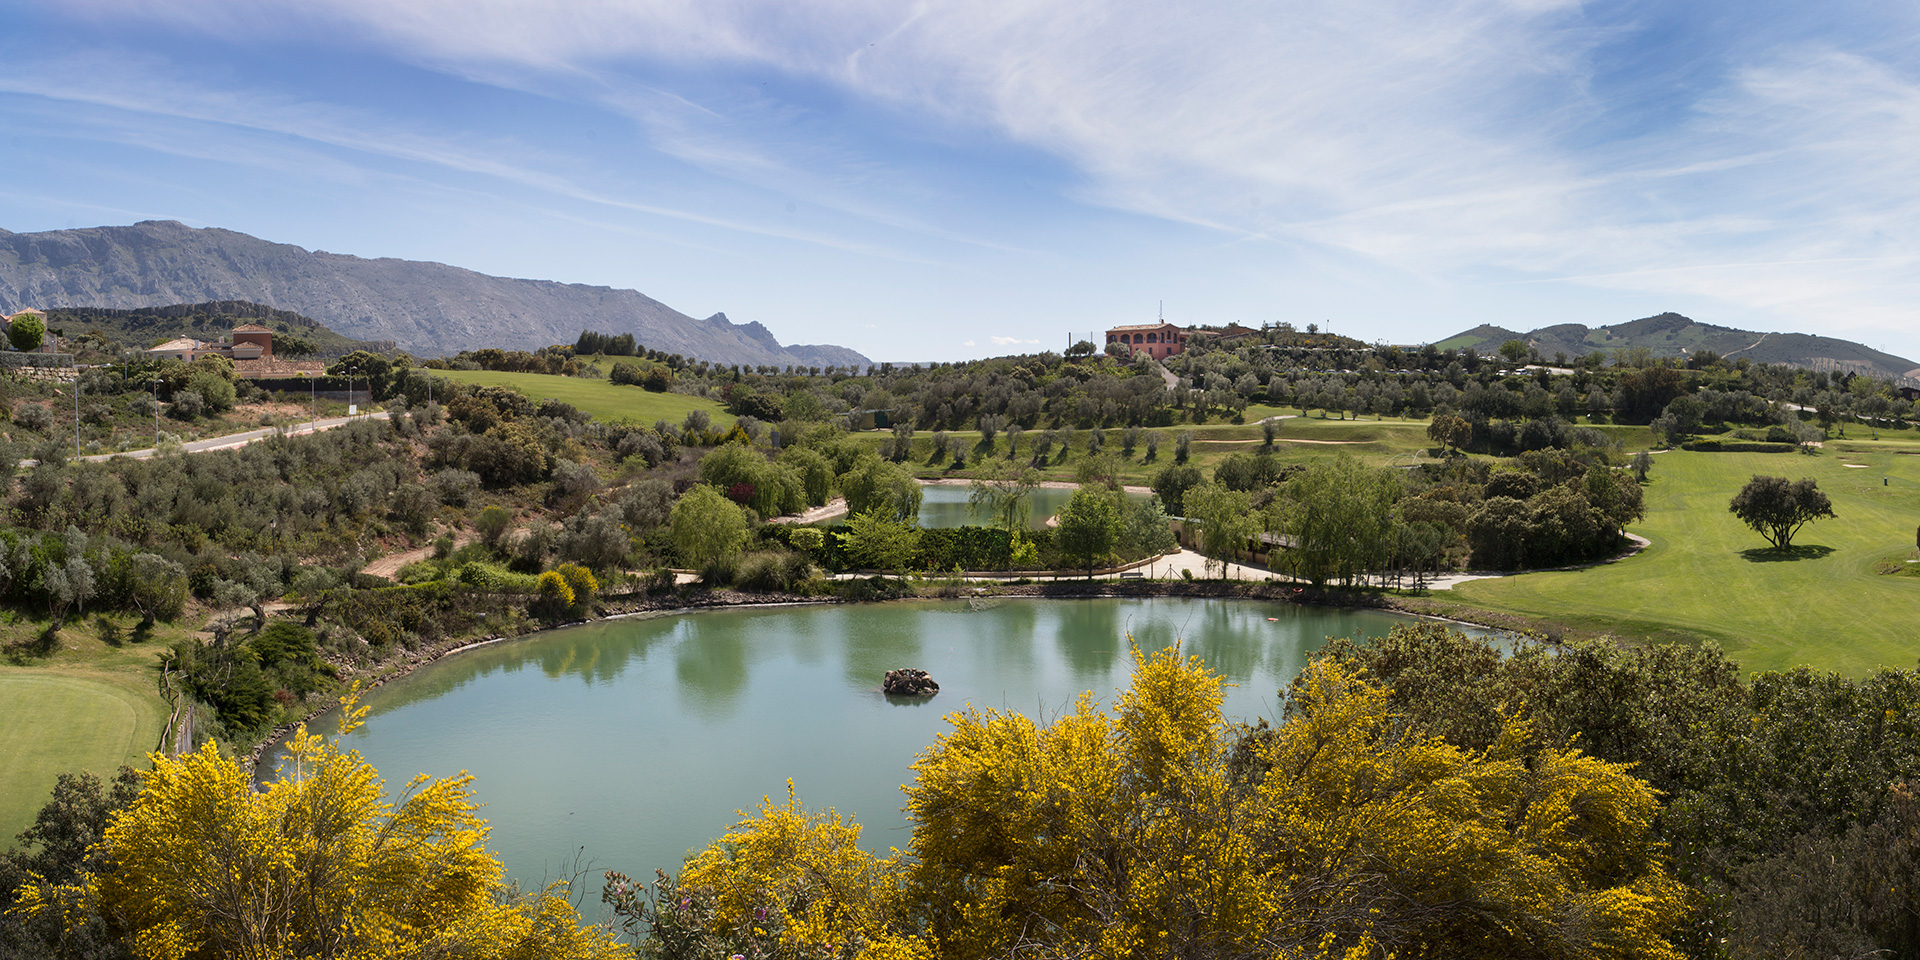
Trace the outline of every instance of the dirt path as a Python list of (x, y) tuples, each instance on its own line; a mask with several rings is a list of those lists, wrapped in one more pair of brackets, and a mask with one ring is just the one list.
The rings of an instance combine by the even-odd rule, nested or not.
[[(427, 546), (381, 557), (368, 563), (360, 572), (367, 574), (391, 579), (402, 567), (431, 557), (435, 548), (430, 544)], [(474, 535), (469, 531), (459, 531), (455, 536), (454, 544), (457, 548), (473, 541)]]
[(796, 515), (788, 515), (771, 518), (766, 522), (780, 524), (810, 524), (845, 515), (848, 511), (847, 504), (844, 498), (836, 497), (823, 506), (813, 507)]

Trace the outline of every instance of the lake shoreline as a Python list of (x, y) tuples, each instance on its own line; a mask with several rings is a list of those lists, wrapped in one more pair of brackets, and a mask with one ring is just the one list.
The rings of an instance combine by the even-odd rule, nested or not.
[[(1436, 620), (1452, 618), (1395, 607), (1392, 597), (1363, 595), (1278, 581), (1152, 580), (1069, 580), (1024, 584), (970, 582), (963, 585), (944, 584), (908, 595), (857, 599), (786, 594), (749, 593), (728, 589), (714, 590), (692, 597), (673, 596), (659, 599), (609, 596), (600, 605), (600, 615), (545, 625), (522, 633), (450, 639), (443, 648), (414, 650), (355, 676), (364, 692), (411, 675), (414, 671), (462, 652), (586, 624), (625, 619), (649, 619), (717, 609), (880, 603), (998, 597), (1039, 599), (1166, 598), (1262, 600), (1344, 608), (1385, 610)], [(258, 761), (267, 752), (303, 726), (337, 707), (333, 702), (276, 727), (249, 748), (240, 762), (259, 780)]]

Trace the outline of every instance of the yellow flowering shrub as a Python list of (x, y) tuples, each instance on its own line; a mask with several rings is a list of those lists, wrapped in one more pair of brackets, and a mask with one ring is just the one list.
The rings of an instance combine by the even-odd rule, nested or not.
[(1509, 717), (1490, 748), (1470, 752), (1412, 731), (1388, 709), (1387, 692), (1335, 661), (1313, 663), (1293, 690), (1292, 719), (1276, 729), (1236, 740), (1222, 723), (1220, 681), (1195, 659), (1166, 651), (1136, 658), (1133, 682), (1108, 711), (1083, 696), (1073, 710), (1044, 726), (1016, 713), (969, 708), (948, 717), (953, 729), (919, 758), (907, 795), (913, 837), (909, 854), (878, 858), (859, 850), (855, 825), (770, 802), (688, 863), (676, 886), (662, 874), (651, 910), (628, 911), (651, 925), (644, 956), (940, 957), (944, 958), (1252, 956), (1323, 960), (1395, 957), (1676, 958), (1668, 938), (1688, 905), (1689, 892), (1666, 873), (1662, 848), (1649, 835), (1657, 796), (1628, 770), (1565, 746), (1542, 746), (1524, 720)]
[(598, 580), (590, 570), (578, 564), (568, 562), (557, 565), (552, 572), (556, 573), (562, 578), (569, 589), (571, 597), (570, 604), (583, 606), (591, 602), (600, 588)]
[(575, 591), (565, 575), (557, 570), (549, 570), (540, 574), (537, 583), (538, 602), (553, 611), (560, 612), (575, 605)]
[(899, 936), (890, 922), (898, 913), (898, 856), (879, 858), (859, 846), (860, 828), (831, 811), (810, 814), (801, 808), (790, 784), (787, 803), (778, 806), (767, 798), (755, 815), (743, 817), (724, 837), (690, 859), (676, 882), (664, 876), (649, 890), (611, 872), (603, 898), (631, 932), (647, 934), (641, 953), (650, 957), (764, 957), (893, 960), (929, 956), (914, 939)]
[[(584, 927), (559, 888), (528, 896), (509, 895), (500, 862), (485, 850), (486, 833), (465, 775), (434, 781), (416, 777), (396, 800), (388, 800), (375, 768), (303, 726), (289, 742), (290, 772), (260, 792), (245, 770), (211, 746), (179, 759), (155, 753), (138, 799), (109, 824), (101, 841), (108, 866), (20, 907), (37, 911), (76, 901), (96, 910), (142, 960), (308, 957), (357, 958), (600, 958), (620, 955), (618, 945), (600, 928)], [(365, 717), (349, 697), (342, 733)]]

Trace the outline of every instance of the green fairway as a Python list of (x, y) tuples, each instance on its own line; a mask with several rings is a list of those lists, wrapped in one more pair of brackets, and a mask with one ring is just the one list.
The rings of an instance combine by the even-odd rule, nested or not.
[[(1809, 665), (1857, 677), (1880, 666), (1912, 667), (1920, 653), (1920, 578), (1875, 573), (1914, 557), (1915, 529), (1920, 522), (1920, 460), (1911, 441), (1840, 441), (1819, 455), (1669, 452), (1658, 455), (1646, 491), (1647, 518), (1629, 529), (1652, 540), (1652, 547), (1623, 562), (1578, 571), (1548, 572), (1462, 584), (1454, 599), (1490, 610), (1523, 614), (1581, 629), (1652, 640), (1710, 638), (1752, 671)], [(1814, 521), (1797, 534), (1793, 558), (1783, 558), (1727, 510), (1732, 495), (1755, 474), (1815, 479), (1832, 501), (1837, 518)]]
[(46, 802), (59, 773), (86, 770), (108, 779), (122, 763), (143, 766), (145, 754), (157, 744), (165, 721), (158, 698), (143, 696), (112, 679), (98, 679), (40, 670), (6, 670), (0, 676), (0, 790), (0, 844), (10, 845)]
[(717, 402), (681, 394), (648, 392), (636, 386), (615, 384), (610, 381), (540, 374), (489, 371), (435, 370), (435, 375), (467, 383), (515, 388), (533, 400), (553, 398), (570, 404), (600, 421), (627, 420), (647, 425), (663, 419), (678, 425), (691, 410), (705, 410), (711, 415), (714, 426), (729, 427), (734, 420)]

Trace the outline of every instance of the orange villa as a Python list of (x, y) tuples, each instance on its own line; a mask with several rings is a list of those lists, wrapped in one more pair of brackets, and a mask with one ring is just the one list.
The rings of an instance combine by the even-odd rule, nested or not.
[(1175, 324), (1161, 322), (1153, 324), (1121, 325), (1108, 329), (1106, 343), (1111, 344), (1125, 344), (1131, 346), (1131, 352), (1144, 352), (1154, 359), (1163, 359), (1181, 352), (1188, 337), (1188, 330)]

